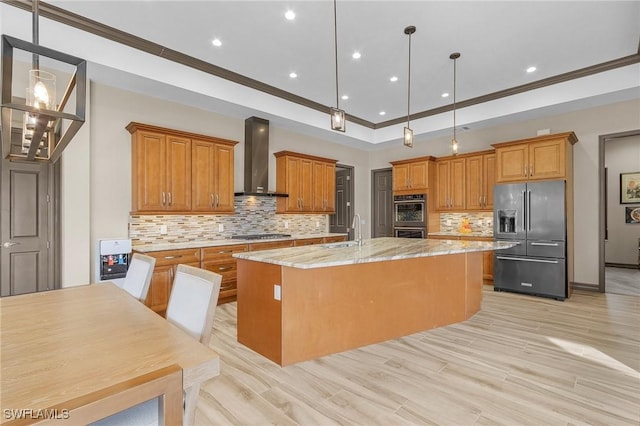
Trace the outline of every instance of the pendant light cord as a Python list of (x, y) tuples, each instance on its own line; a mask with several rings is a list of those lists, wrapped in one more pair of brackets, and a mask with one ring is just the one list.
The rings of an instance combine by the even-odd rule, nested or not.
[[(32, 41), (34, 45), (39, 45), (39, 0), (32, 0)], [(32, 56), (32, 68), (36, 70), (39, 69), (39, 56), (35, 52)]]
[(407, 127), (410, 128), (410, 99), (411, 71), (411, 44), (412, 32), (409, 32), (409, 41), (408, 64), (408, 83), (407, 110)]
[(336, 108), (339, 109), (339, 99), (338, 76), (338, 53), (337, 30), (337, 9), (336, 0), (334, 0), (334, 38), (335, 60), (335, 70), (336, 92)]
[(457, 58), (455, 58), (454, 61), (454, 71), (453, 92), (453, 135), (454, 141), (457, 141), (456, 136), (456, 68)]

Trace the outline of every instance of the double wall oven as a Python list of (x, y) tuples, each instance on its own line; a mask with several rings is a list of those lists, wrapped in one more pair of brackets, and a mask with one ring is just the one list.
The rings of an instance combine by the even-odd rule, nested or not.
[(393, 225), (395, 237), (410, 238), (427, 238), (427, 194), (411, 194), (409, 195), (398, 195), (394, 196)]

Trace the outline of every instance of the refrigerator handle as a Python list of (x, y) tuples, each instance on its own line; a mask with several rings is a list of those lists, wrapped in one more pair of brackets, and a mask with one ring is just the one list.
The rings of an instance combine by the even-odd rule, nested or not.
[(528, 193), (527, 207), (528, 211), (527, 214), (528, 230), (531, 231), (531, 191), (529, 190), (527, 191)]
[(523, 222), (523, 231), (526, 231), (527, 227), (527, 209), (526, 190), (523, 190), (522, 193), (523, 198), (522, 196), (523, 201), (522, 202)]

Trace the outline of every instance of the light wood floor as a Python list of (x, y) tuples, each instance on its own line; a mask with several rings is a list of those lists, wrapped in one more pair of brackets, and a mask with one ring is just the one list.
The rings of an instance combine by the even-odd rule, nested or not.
[(640, 269), (609, 267), (605, 267), (605, 292), (610, 293), (633, 295), (640, 296)]
[(565, 302), (508, 293), (497, 293), (485, 285), (482, 311), (465, 322), (282, 368), (236, 342), (236, 303), (218, 306), (211, 346), (221, 354), (221, 376), (204, 383), (201, 390), (196, 417), (197, 425), (403, 425), (407, 424), (472, 425), (640, 425), (640, 297), (580, 292)]

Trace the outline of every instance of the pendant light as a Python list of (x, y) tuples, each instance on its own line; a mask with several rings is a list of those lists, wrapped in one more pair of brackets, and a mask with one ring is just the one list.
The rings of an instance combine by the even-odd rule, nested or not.
[(404, 33), (409, 36), (408, 66), (408, 76), (407, 115), (407, 125), (404, 129), (404, 133), (403, 142), (404, 146), (412, 148), (413, 146), (413, 131), (410, 127), (410, 97), (411, 89), (410, 91), (411, 75), (411, 38), (412, 34), (414, 34), (416, 30), (416, 26), (409, 26), (404, 29)]
[(458, 154), (458, 142), (456, 138), (456, 61), (461, 55), (457, 52), (450, 54), (450, 59), (452, 59), (454, 63), (453, 80), (453, 138), (451, 142), (451, 149), (454, 156)]
[[(55, 162), (84, 122), (86, 103), (86, 61), (39, 45), (39, 0), (32, 0), (33, 44), (7, 35), (2, 35), (2, 86), (0, 107), (1, 111), (1, 131), (0, 136), (3, 157), (12, 160), (42, 161)], [(24, 103), (17, 102), (25, 93), (13, 95), (14, 49), (32, 54), (32, 66), (29, 72), (29, 82)], [(75, 67), (63, 95), (59, 101), (56, 94), (56, 75), (40, 69), (40, 57)], [(17, 149), (12, 144), (11, 136), (17, 126), (13, 119), (13, 112), (22, 116), (22, 140)], [(65, 107), (75, 91), (75, 114), (65, 111)]]
[(334, 38), (335, 60), (335, 76), (336, 98), (336, 108), (330, 108), (331, 122), (331, 129), (338, 131), (345, 132), (346, 128), (345, 111), (340, 109), (339, 108), (339, 97), (338, 74), (338, 55), (337, 32), (337, 9), (336, 0), (333, 1), (334, 7)]

